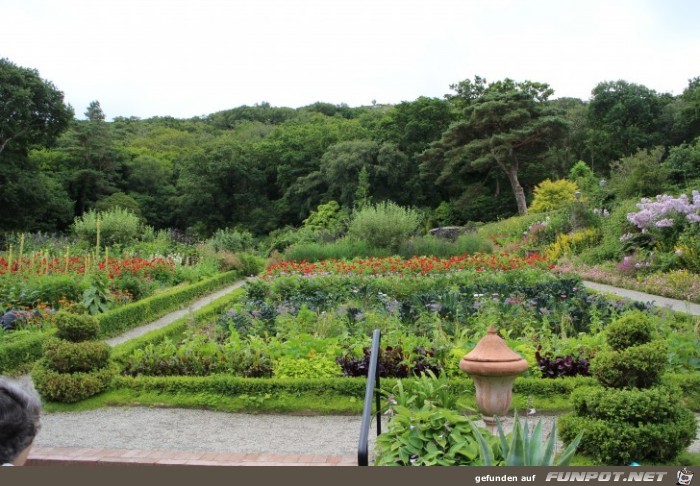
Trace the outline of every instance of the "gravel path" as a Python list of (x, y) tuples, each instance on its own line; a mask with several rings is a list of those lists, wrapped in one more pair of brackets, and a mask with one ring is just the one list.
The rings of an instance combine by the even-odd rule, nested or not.
[[(216, 412), (204, 410), (174, 409), (131, 407), (110, 407), (86, 412), (65, 412), (45, 414), (42, 419), (42, 428), (35, 441), (36, 447), (129, 449), (144, 450), (167, 450), (205, 452), (276, 453), (334, 455), (353, 455), (357, 453), (361, 420), (360, 416), (318, 416), (258, 415)], [(555, 416), (537, 415), (528, 419), (531, 427), (542, 417), (545, 435), (550, 433)], [(690, 452), (700, 452), (700, 426), (696, 438), (689, 448)], [(371, 423), (369, 441), (371, 451), (376, 438), (376, 425)], [(504, 423), (506, 430), (510, 430), (513, 419), (505, 418)], [(696, 414), (696, 419), (700, 424), (700, 414)]]
[(357, 453), (361, 420), (360, 416), (316, 416), (256, 415), (218, 412), (203, 410), (173, 409), (133, 407), (110, 407), (91, 411), (45, 414), (42, 420), (42, 428), (35, 443), (38, 447), (96, 448), (256, 453), (304, 453), (330, 455), (352, 455)]

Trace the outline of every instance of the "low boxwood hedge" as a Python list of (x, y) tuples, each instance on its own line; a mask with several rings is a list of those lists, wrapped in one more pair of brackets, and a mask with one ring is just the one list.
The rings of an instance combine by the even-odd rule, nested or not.
[[(157, 319), (189, 302), (238, 280), (242, 277), (237, 272), (233, 271), (216, 276), (188, 286), (175, 288), (140, 301), (108, 312), (98, 316), (101, 331), (99, 338), (105, 338), (120, 334), (124, 331)], [(43, 332), (29, 331), (12, 331), (13, 337), (4, 338), (0, 345), (0, 374), (10, 374), (14, 371), (20, 370), (41, 358), (44, 342), (56, 334), (55, 328)]]

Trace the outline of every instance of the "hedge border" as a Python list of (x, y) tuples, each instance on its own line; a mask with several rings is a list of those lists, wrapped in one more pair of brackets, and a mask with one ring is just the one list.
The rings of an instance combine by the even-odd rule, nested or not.
[[(233, 271), (221, 274), (184, 287), (177, 287), (98, 316), (100, 323), (100, 339), (111, 337), (130, 329), (159, 318), (166, 314), (187, 304), (200, 297), (244, 278), (237, 272)], [(55, 328), (48, 331), (30, 334), (7, 345), (0, 346), (0, 373), (7, 374), (17, 371), (41, 358), (43, 353), (43, 345), (45, 341), (56, 334)]]
[[(113, 382), (113, 388), (123, 388), (138, 391), (178, 394), (183, 393), (207, 393), (228, 395), (253, 394), (306, 394), (316, 396), (322, 396), (326, 394), (338, 394), (363, 399), (366, 386), (365, 378), (286, 379), (266, 378), (247, 378), (223, 374), (216, 374), (204, 377), (171, 376), (165, 377), (142, 376), (136, 377), (117, 376)], [(555, 379), (535, 378), (517, 378), (514, 384), (513, 393), (518, 395), (550, 398), (558, 396), (567, 399), (575, 388), (586, 386), (601, 387), (594, 379), (589, 377), (572, 377)], [(698, 395), (698, 385), (700, 377), (692, 375), (675, 375), (666, 376), (665, 382), (674, 383), (682, 388), (684, 398), (695, 400), (694, 412), (700, 403)], [(473, 382), (469, 377), (448, 379), (447, 384), (453, 393), (474, 395), (475, 391)], [(396, 383), (397, 379), (385, 378), (381, 380), (381, 390), (390, 391)]]

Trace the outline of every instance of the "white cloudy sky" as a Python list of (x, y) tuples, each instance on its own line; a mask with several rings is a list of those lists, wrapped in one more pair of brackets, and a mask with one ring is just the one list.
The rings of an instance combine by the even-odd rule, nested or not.
[(700, 2), (694, 0), (187, 0), (0, 0), (0, 55), (21, 66), (37, 69), (42, 77), (55, 83), (80, 118), (91, 100), (99, 100), (108, 119), (118, 116), (162, 116), (189, 117), (266, 101), (277, 106), (298, 107), (318, 101), (349, 104), (396, 103), (421, 96), (442, 97), (453, 83), (479, 75), (490, 81), (507, 78), (548, 82), (558, 96), (572, 96), (587, 100), (593, 87), (600, 81), (623, 79), (663, 92), (681, 93), (691, 77), (700, 76)]

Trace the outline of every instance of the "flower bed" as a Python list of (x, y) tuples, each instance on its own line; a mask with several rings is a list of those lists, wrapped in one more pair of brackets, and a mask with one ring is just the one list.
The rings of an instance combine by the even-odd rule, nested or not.
[(483, 335), (489, 325), (495, 324), (511, 346), (530, 362), (529, 377), (543, 376), (536, 355), (539, 347), (540, 357), (572, 356), (590, 360), (604, 344), (600, 333), (611, 319), (628, 310), (643, 310), (653, 315), (660, 332), (677, 340), (677, 351), (671, 371), (698, 371), (696, 351), (685, 345), (695, 339), (691, 323), (640, 303), (608, 300), (583, 288), (578, 278), (559, 276), (531, 265), (488, 272), (479, 269), (445, 272), (441, 270), (415, 278), (416, 272), (396, 276), (390, 265), (402, 266), (400, 261), (384, 259), (379, 263), (389, 270), (387, 275), (344, 272), (353, 262), (320, 262), (317, 266), (277, 265), (265, 272), (265, 278), (247, 285), (244, 295), (217, 316), (179, 336), (146, 345), (123, 358), (124, 374), (131, 376), (206, 376), (223, 373), (241, 377), (302, 378), (361, 376), (366, 366), (369, 336), (375, 327), (383, 330), (381, 372), (384, 376), (403, 377), (430, 371), (452, 377), (463, 376), (458, 367), (459, 360)]
[(415, 257), (404, 260), (398, 257), (372, 258), (356, 258), (350, 261), (333, 259), (318, 262), (294, 261), (286, 261), (268, 266), (264, 273), (265, 278), (282, 275), (316, 275), (323, 274), (346, 275), (395, 275), (399, 276), (416, 275), (428, 275), (461, 271), (465, 270), (486, 271), (504, 271), (525, 268), (549, 268), (548, 262), (539, 254), (533, 254), (524, 258), (508, 254), (502, 253), (497, 255), (493, 254), (479, 254), (455, 256), (450, 258), (428, 257)]

